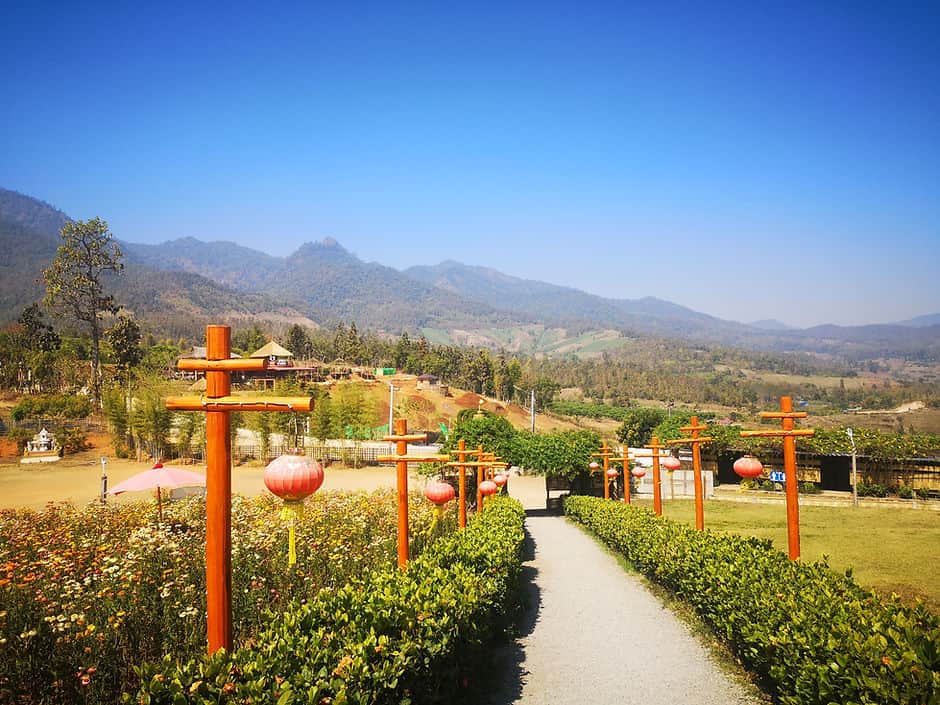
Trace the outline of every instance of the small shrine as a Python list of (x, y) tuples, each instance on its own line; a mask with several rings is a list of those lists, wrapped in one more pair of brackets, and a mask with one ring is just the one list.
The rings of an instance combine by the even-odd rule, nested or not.
[(31, 463), (38, 463), (57, 462), (60, 458), (59, 451), (59, 447), (53, 435), (44, 427), (34, 436), (32, 440), (27, 441), (23, 456), (19, 462), (26, 464)]

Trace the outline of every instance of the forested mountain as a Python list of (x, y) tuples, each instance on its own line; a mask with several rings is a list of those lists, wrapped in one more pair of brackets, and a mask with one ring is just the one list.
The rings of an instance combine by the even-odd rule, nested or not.
[[(316, 323), (283, 303), (261, 294), (245, 294), (196, 274), (183, 271), (159, 271), (128, 256), (124, 275), (109, 277), (108, 284), (118, 302), (133, 313), (151, 330), (167, 337), (201, 336), (207, 323), (257, 321), (282, 325), (296, 322), (313, 328)], [(14, 321), (26, 306), (42, 299), (45, 290), (41, 273), (53, 260), (60, 241), (58, 233), (68, 217), (47, 204), (11, 191), (0, 189), (0, 322)]]
[(513, 277), (490, 268), (464, 265), (453, 261), (446, 261), (434, 266), (417, 266), (406, 269), (404, 273), (416, 280), (448, 290), (465, 297), (498, 308), (525, 312), (542, 321), (550, 321), (574, 327), (599, 326), (656, 335), (664, 335), (715, 341), (730, 336), (745, 336), (752, 332), (745, 326), (720, 319), (653, 297), (635, 300), (609, 299), (567, 287)]
[[(451, 261), (399, 271), (376, 262), (364, 262), (331, 239), (305, 244), (289, 257), (276, 257), (231, 243), (184, 238), (152, 246), (120, 240), (126, 255), (126, 273), (114, 282), (116, 298), (146, 322), (172, 336), (197, 333), (205, 323), (253, 319), (280, 324), (298, 322), (310, 326), (353, 320), (361, 327), (396, 336), (403, 331), (423, 333), (434, 342), (472, 344), (527, 352), (596, 353), (612, 350), (639, 336), (681, 339), (695, 343), (733, 345), (762, 350), (816, 352), (858, 360), (891, 356), (926, 361), (940, 360), (940, 326), (934, 323), (935, 316), (918, 317), (901, 325), (848, 327), (822, 326), (806, 330), (784, 329), (777, 322), (765, 321), (750, 326), (720, 319), (653, 297), (634, 300), (607, 299), (572, 288), (509, 276), (490, 268), (468, 266)], [(41, 273), (54, 257), (59, 230), (68, 217), (46, 203), (0, 188), (0, 322), (14, 320), (26, 305), (42, 297)]]

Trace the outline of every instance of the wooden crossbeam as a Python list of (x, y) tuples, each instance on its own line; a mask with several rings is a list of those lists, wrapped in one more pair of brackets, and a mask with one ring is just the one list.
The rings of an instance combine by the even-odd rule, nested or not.
[(260, 371), (267, 370), (269, 366), (267, 358), (245, 358), (207, 359), (181, 358), (177, 364), (177, 369), (184, 371)]
[(314, 399), (309, 397), (243, 397), (226, 395), (218, 397), (210, 397), (206, 396), (198, 397), (169, 397), (164, 401), (167, 409), (177, 411), (212, 411), (287, 412), (308, 413), (314, 409)]

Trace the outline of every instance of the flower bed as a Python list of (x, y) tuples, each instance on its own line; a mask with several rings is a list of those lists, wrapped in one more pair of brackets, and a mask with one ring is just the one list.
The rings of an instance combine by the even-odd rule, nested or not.
[[(155, 525), (152, 503), (97, 507), (51, 506), (43, 512), (0, 510), (0, 702), (115, 703), (121, 692), (138, 686), (133, 666), (168, 655), (179, 660), (191, 659), (205, 651), (205, 509), (203, 499), (192, 499), (167, 506), (163, 527)], [(270, 625), (272, 617), (293, 602), (314, 599), (322, 590), (340, 587), (375, 570), (395, 567), (396, 501), (394, 490), (371, 494), (320, 493), (309, 500), (298, 528), (298, 563), (292, 570), (287, 567), (287, 530), (278, 518), (280, 502), (269, 497), (233, 500), (233, 619), (236, 643), (250, 641)], [(411, 507), (412, 549), (417, 554), (434, 538), (453, 529), (453, 511), (442, 524), (434, 523), (434, 506), (415, 495)]]
[(171, 658), (140, 668), (142, 687), (136, 697), (127, 694), (125, 702), (214, 704), (219, 703), (372, 703), (450, 702), (479, 668), (485, 647), (503, 627), (513, 602), (520, 572), (524, 514), (518, 502), (498, 497), (465, 530), (441, 539), (411, 563), (406, 571), (381, 570), (337, 589), (323, 591), (306, 604), (293, 606), (271, 622), (250, 646), (177, 665)]
[(654, 515), (650, 510), (587, 497), (570, 497), (565, 504), (566, 514), (581, 522), (650, 578), (693, 606), (720, 637), (724, 638), (744, 664), (761, 676), (766, 687), (784, 705), (826, 705), (833, 703), (923, 704), (940, 702), (940, 620), (920, 603), (910, 606), (884, 599), (856, 584), (849, 574), (836, 574), (823, 563), (792, 562), (766, 540), (696, 531), (690, 527)]

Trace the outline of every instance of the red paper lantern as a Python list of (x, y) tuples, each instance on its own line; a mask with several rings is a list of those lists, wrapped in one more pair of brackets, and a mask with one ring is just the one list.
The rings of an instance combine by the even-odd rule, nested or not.
[(489, 496), (495, 494), (499, 489), (497, 485), (494, 481), (486, 480), (480, 483), (479, 488), (480, 493), (484, 496)]
[(760, 476), (763, 471), (763, 467), (760, 461), (756, 458), (749, 455), (745, 455), (734, 462), (733, 467), (734, 471), (740, 476), (746, 478), (754, 478)]
[(632, 468), (631, 473), (635, 478), (641, 478), (645, 476), (646, 472), (645, 467), (638, 465)]
[(303, 500), (317, 490), (323, 484), (324, 474), (321, 464), (303, 455), (293, 453), (281, 455), (270, 463), (264, 470), (263, 479), (268, 490), (285, 501), (281, 513), (281, 519), (289, 521), (289, 543), (288, 562), (290, 566), (296, 563), (296, 520), (303, 517)]
[(614, 468), (609, 468), (606, 473), (607, 477), (611, 479), (615, 478), (618, 476), (619, 472)]
[(440, 481), (430, 481), (425, 488), (425, 495), (427, 499), (439, 507), (454, 499), (455, 494), (454, 488), (448, 483)]
[(300, 501), (317, 491), (323, 483), (324, 477), (323, 469), (319, 463), (303, 455), (293, 454), (284, 454), (272, 461), (265, 469), (263, 479), (266, 486), (272, 493), (287, 501)]
[(498, 488), (502, 488), (506, 485), (508, 481), (508, 477), (503, 473), (499, 473), (494, 476), (493, 481), (497, 486)]
[(673, 456), (667, 456), (661, 460), (661, 466), (668, 471), (671, 472), (679, 469), (681, 465), (679, 459)]
[(593, 470), (597, 470), (599, 468), (599, 464), (595, 461), (591, 461), (589, 464), (589, 468), (593, 471)]

